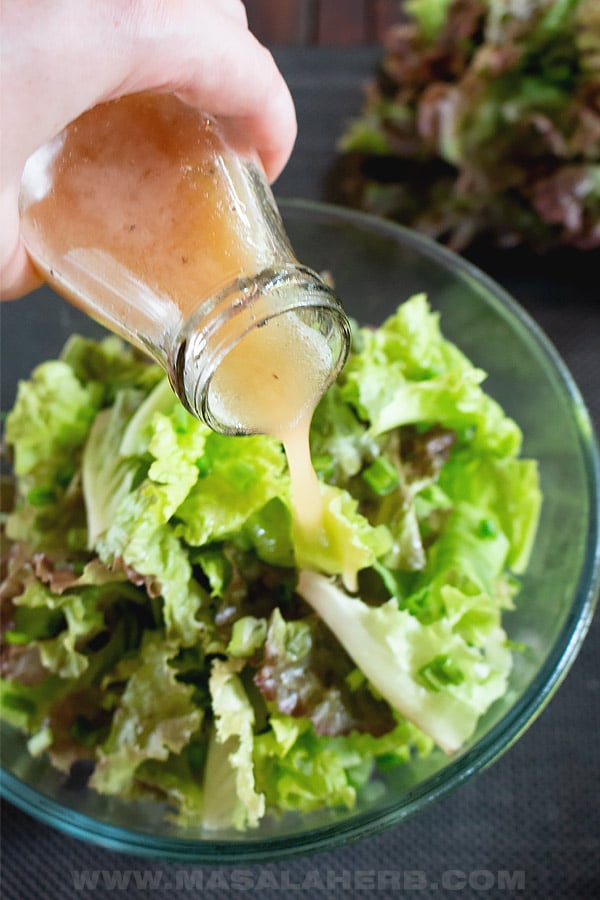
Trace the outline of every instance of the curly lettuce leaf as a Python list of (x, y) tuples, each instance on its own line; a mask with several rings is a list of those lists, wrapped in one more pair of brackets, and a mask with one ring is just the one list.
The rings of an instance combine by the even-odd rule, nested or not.
[(52, 488), (64, 465), (72, 468), (99, 406), (98, 390), (84, 386), (67, 363), (57, 360), (41, 364), (33, 372), (29, 380), (20, 382), (15, 404), (6, 421), (6, 440), (14, 449), (14, 471), (17, 476), (27, 476), (27, 486), (47, 484)]
[(147, 452), (153, 429), (153, 421), (156, 413), (181, 415), (186, 412), (179, 404), (166, 377), (163, 377), (148, 394), (143, 402), (129, 420), (119, 447), (119, 455), (123, 457), (134, 456), (142, 456)]
[(311, 615), (287, 622), (276, 607), (270, 617), (265, 648), (254, 678), (254, 682), (270, 705), (285, 714), (310, 720), (317, 734), (334, 736), (355, 731), (380, 736), (394, 727), (394, 720), (387, 704), (377, 700), (361, 680), (354, 684), (355, 672), (353, 663), (318, 617)]
[(325, 394), (316, 408), (311, 425), (310, 434), (311, 455), (315, 468), (329, 483), (344, 486), (348, 479), (360, 471), (365, 461), (378, 455), (379, 451), (378, 443), (366, 430), (363, 423), (357, 418), (356, 411), (346, 400), (339, 384), (334, 384)]
[(112, 794), (127, 792), (130, 788), (138, 767), (147, 760), (166, 760), (170, 753), (179, 753), (188, 743), (202, 722), (203, 713), (192, 701), (193, 688), (178, 681), (175, 671), (169, 663), (177, 652), (176, 648), (149, 633), (141, 651), (135, 670), (130, 676), (113, 718), (110, 733), (107, 740), (99, 750), (98, 761), (90, 782), (91, 786), (101, 793)]
[(273, 439), (265, 436), (231, 437), (210, 433), (206, 441), (205, 451), (196, 474), (196, 480), (184, 503), (178, 508), (176, 533), (192, 546), (199, 546), (231, 536), (242, 527), (251, 514), (261, 509), (269, 500), (279, 496), (288, 497), (289, 484), (285, 475), (285, 458), (280, 444)]
[(170, 753), (166, 760), (147, 759), (136, 768), (135, 779), (128, 794), (132, 799), (151, 800), (155, 801), (159, 798), (171, 808), (165, 817), (183, 828), (197, 828), (202, 825), (204, 805), (204, 767), (206, 756), (205, 742), (193, 739), (178, 753)]
[(109, 564), (120, 560), (141, 575), (151, 577), (164, 600), (163, 613), (167, 637), (188, 646), (204, 639), (210, 629), (204, 616), (207, 594), (199, 583), (194, 579), (190, 559), (186, 549), (175, 535), (170, 525), (162, 521), (160, 497), (150, 484), (146, 483), (122, 500), (112, 526), (98, 542), (97, 549), (102, 560)]
[(480, 386), (486, 375), (471, 364), (458, 348), (442, 336), (439, 327), (439, 316), (431, 311), (425, 295), (416, 295), (407, 301), (376, 331), (364, 331), (364, 349), (350, 359), (343, 376), (343, 397), (354, 405), (361, 418), (370, 422), (370, 431), (376, 435), (407, 424), (441, 425), (462, 435), (469, 434), (472, 445), (487, 452), (503, 455), (517, 455), (521, 442), (521, 433), (517, 425), (505, 415), (501, 408)]
[(343, 152), (335, 171), (334, 199), (413, 226), (461, 251), (478, 238), (492, 237), (501, 248), (525, 242), (543, 251), (561, 245), (590, 249), (600, 245), (597, 197), (591, 189), (590, 167), (600, 159), (600, 117), (596, 97), (600, 66), (600, 13), (597, 0), (410, 0), (406, 4), (407, 20), (388, 29), (374, 81), (369, 85), (360, 116), (349, 123), (338, 144)]
[(23, 684), (18, 679), (0, 678), (0, 714), (3, 720), (17, 728), (24, 729), (28, 734), (33, 734), (43, 727), (47, 719), (48, 711), (54, 703), (67, 694), (72, 688), (72, 682), (55, 674), (50, 674), (36, 684)]
[(15, 405), (7, 416), (5, 434), (6, 441), (12, 449), (19, 490), (15, 509), (8, 518), (6, 528), (8, 537), (13, 540), (25, 540), (34, 548), (67, 552), (86, 548), (85, 525), (77, 476), (83, 444), (101, 401), (100, 392), (95, 385), (84, 386), (66, 363), (58, 360), (44, 363), (36, 368), (28, 381), (20, 382)]
[(440, 34), (444, 27), (448, 10), (452, 0), (407, 0), (406, 7), (407, 11), (418, 23), (423, 34), (428, 41), (433, 41)]
[[(448, 462), (440, 474), (440, 486), (455, 504), (468, 504), (479, 511), (481, 528), (487, 529), (489, 540), (494, 539), (494, 533), (503, 533), (509, 543), (504, 564), (517, 573), (523, 572), (529, 560), (537, 528), (541, 504), (538, 467), (535, 461), (531, 460), (474, 455), (467, 450), (459, 450)], [(498, 567), (489, 570), (498, 574)]]
[(199, 466), (205, 463), (205, 447), (211, 433), (208, 427), (180, 408), (176, 408), (171, 416), (156, 412), (153, 419), (153, 430), (147, 450), (153, 458), (146, 477), (157, 486), (164, 497), (164, 504), (161, 513), (164, 521), (168, 521), (179, 508), (196, 484), (199, 476)]
[[(50, 672), (56, 673), (63, 678), (76, 678), (88, 668), (88, 657), (78, 649), (83, 638), (88, 641), (104, 628), (104, 615), (98, 601), (102, 599), (103, 589), (90, 589), (79, 592), (69, 591), (59, 595), (54, 594), (40, 582), (32, 581), (20, 595), (14, 599), (17, 609), (15, 616), (16, 633), (32, 639), (31, 633), (27, 635), (28, 629), (44, 627), (49, 632), (58, 630), (56, 636), (43, 636), (39, 634), (33, 639), (38, 649), (42, 665)], [(37, 616), (18, 614), (26, 610), (39, 610), (45, 625)], [(50, 611), (60, 611), (60, 616), (54, 616), (48, 621)]]
[[(169, 415), (162, 411), (172, 402), (160, 383), (137, 413), (143, 410), (142, 416), (122, 420), (110, 430), (107, 426), (112, 418), (92, 429), (85, 451), (83, 470), (88, 473), (86, 499), (88, 509), (100, 508), (94, 497), (104, 498), (103, 485), (112, 481), (114, 488), (101, 517), (97, 516), (93, 535), (96, 547), (102, 560), (109, 564), (121, 561), (141, 575), (153, 578), (164, 600), (163, 612), (168, 636), (190, 645), (206, 632), (207, 626), (199, 614), (205, 604), (206, 594), (193, 577), (191, 561), (186, 550), (169, 521), (198, 480), (198, 467), (203, 458), (208, 429), (177, 405), (173, 406)], [(123, 449), (139, 449), (142, 436), (146, 450), (143, 457), (122, 456)], [(116, 418), (121, 392), (109, 415)], [(146, 475), (136, 484), (139, 471)], [(106, 444), (112, 438), (110, 451)]]
[(409, 723), (401, 720), (389, 733), (379, 737), (357, 732), (337, 737), (318, 737), (309, 721), (274, 712), (270, 717), (270, 730), (255, 737), (254, 758), (257, 782), (265, 794), (268, 806), (275, 809), (308, 812), (321, 808), (323, 804), (322, 798), (326, 796), (330, 806), (354, 807), (359, 791), (365, 789), (377, 763), (382, 769), (407, 762), (413, 751), (425, 755), (432, 749), (432, 742)]
[(209, 684), (215, 721), (215, 733), (207, 764), (205, 804), (203, 818), (204, 827), (212, 829), (232, 825), (239, 830), (257, 825), (265, 810), (265, 796), (256, 790), (253, 759), (254, 727), (254, 709), (245, 691), (238, 673), (243, 663), (236, 660), (226, 661), (214, 659)]
[(99, 392), (102, 397), (102, 405), (110, 405), (114, 400), (117, 392), (122, 388), (137, 389), (147, 393), (164, 377), (161, 369), (150, 363), (149, 359), (118, 338), (112, 335), (98, 341), (74, 334), (68, 340), (61, 353), (61, 360), (67, 364), (81, 383)]

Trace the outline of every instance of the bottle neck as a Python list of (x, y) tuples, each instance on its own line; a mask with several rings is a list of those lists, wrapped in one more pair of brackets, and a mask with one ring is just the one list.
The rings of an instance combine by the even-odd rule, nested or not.
[(334, 292), (312, 271), (299, 265), (288, 264), (282, 267), (268, 268), (251, 278), (239, 278), (198, 308), (175, 338), (167, 354), (167, 369), (173, 389), (187, 409), (217, 431), (229, 434), (267, 433), (277, 434), (284, 419), (288, 425), (312, 405), (310, 412), (341, 369), (349, 353), (350, 329), (341, 305)]

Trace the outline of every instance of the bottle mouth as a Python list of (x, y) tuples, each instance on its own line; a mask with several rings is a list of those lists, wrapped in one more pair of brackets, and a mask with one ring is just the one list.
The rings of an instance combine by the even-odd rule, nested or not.
[(237, 279), (199, 308), (178, 338), (179, 346), (173, 369), (169, 374), (172, 385), (189, 411), (218, 432), (225, 434), (271, 433), (279, 437), (282, 429), (311, 414), (321, 396), (337, 377), (348, 356), (351, 338), (350, 326), (341, 304), (334, 292), (314, 271), (299, 265), (265, 269), (256, 276)]

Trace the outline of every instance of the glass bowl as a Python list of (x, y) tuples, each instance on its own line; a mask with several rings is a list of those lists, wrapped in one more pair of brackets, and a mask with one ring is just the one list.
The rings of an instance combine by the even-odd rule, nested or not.
[[(599, 575), (599, 463), (590, 420), (576, 386), (554, 349), (533, 322), (505, 292), (473, 266), (425, 238), (393, 224), (363, 214), (312, 203), (289, 201), (280, 203), (285, 223), (298, 258), (315, 269), (331, 271), (348, 313), (363, 323), (377, 324), (413, 293), (425, 291), (441, 315), (443, 332), (488, 374), (487, 389), (524, 430), (524, 454), (539, 460), (544, 501), (537, 539), (515, 608), (504, 620), (510, 639), (527, 644), (527, 651), (517, 654), (508, 692), (482, 719), (472, 740), (458, 753), (447, 758), (441, 751), (381, 776), (352, 811), (337, 810), (265, 820), (259, 829), (241, 833), (190, 833), (164, 821), (164, 809), (100, 796), (52, 769), (45, 758), (30, 758), (22, 735), (2, 725), (3, 796), (32, 815), (65, 832), (103, 846), (139, 854), (200, 863), (275, 860), (308, 851), (324, 850), (398, 823), (442, 797), (499, 757), (528, 727), (554, 693), (575, 658), (590, 623)], [(99, 335), (99, 327), (53, 294), (47, 287), (24, 302), (3, 307), (2, 409), (11, 406), (18, 378), (27, 376), (36, 363), (56, 355), (71, 332)]]

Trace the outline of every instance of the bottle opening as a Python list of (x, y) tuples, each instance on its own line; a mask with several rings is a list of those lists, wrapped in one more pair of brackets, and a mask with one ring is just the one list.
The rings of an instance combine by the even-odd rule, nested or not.
[(266, 433), (282, 438), (300, 421), (310, 417), (323, 393), (336, 377), (346, 360), (350, 344), (350, 329), (341, 305), (334, 293), (316, 274), (299, 265), (275, 271), (267, 270), (249, 282), (237, 281), (212, 302), (211, 310), (202, 309), (197, 325), (190, 323), (178, 354), (174, 386), (190, 410), (216, 431), (229, 434)]

